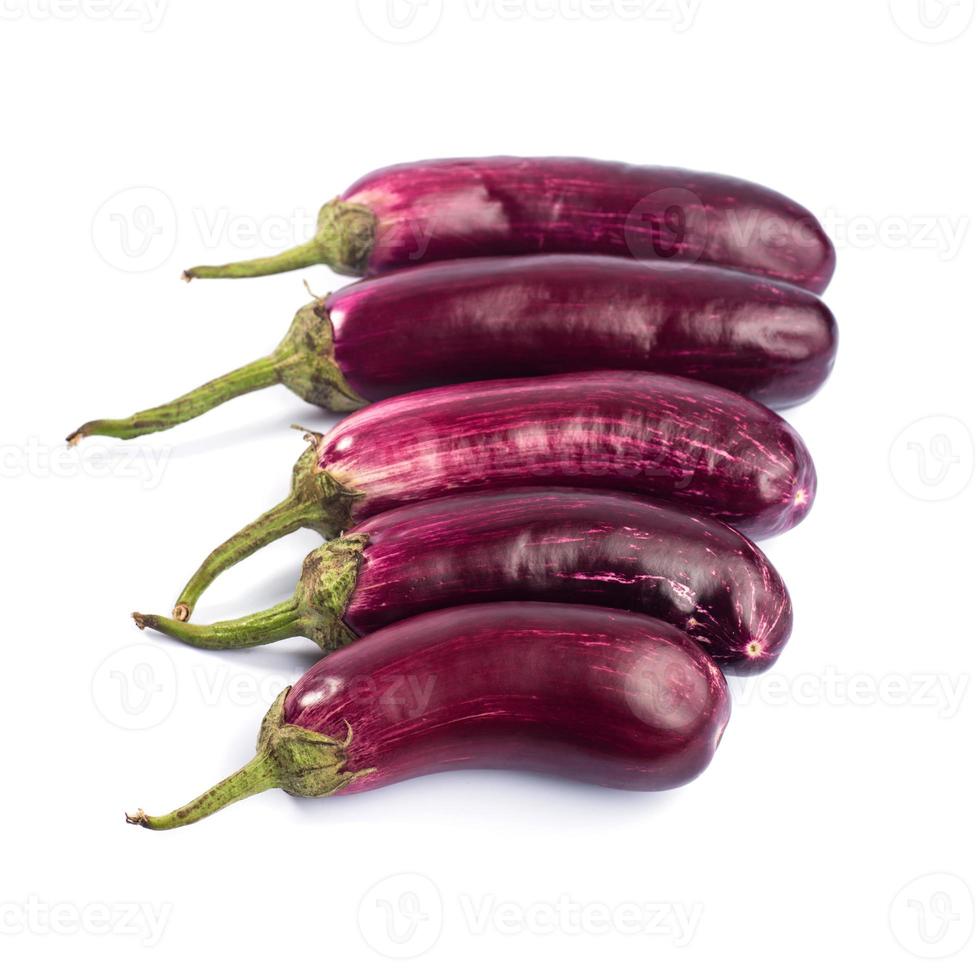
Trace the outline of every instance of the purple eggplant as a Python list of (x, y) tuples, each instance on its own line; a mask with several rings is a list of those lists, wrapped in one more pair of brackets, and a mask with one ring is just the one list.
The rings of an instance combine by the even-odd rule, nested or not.
[(828, 376), (835, 357), (838, 330), (831, 312), (815, 295), (797, 287), (717, 268), (639, 262), (599, 256), (539, 256), (527, 258), (479, 259), (429, 265), (359, 282), (302, 308), (277, 350), (172, 402), (125, 418), (90, 421), (68, 439), (74, 441), (90, 434), (129, 438), (175, 426), (239, 395), (280, 382), (311, 403), (339, 412), (399, 394), (444, 384), (600, 369), (649, 370), (709, 381), (781, 408), (810, 398)]
[(159, 831), (191, 824), (238, 800), (276, 786), (295, 796), (315, 797), (356, 793), (426, 774), (462, 769), (516, 769), (551, 774), (621, 789), (660, 790), (681, 786), (702, 772), (714, 754), (730, 715), (730, 699), (724, 676), (701, 648), (674, 627), (641, 615), (596, 607), (541, 603), (493, 603), (440, 610), (392, 625), (320, 661), (278, 698), (262, 722), (255, 759), (197, 799), (165, 816), (153, 817), (139, 810), (127, 817), (128, 822)]
[(185, 278), (236, 278), (266, 275), (323, 263), (342, 274), (372, 275), (422, 263), (475, 257), (570, 253), (708, 263), (790, 282), (821, 293), (830, 281), (836, 263), (833, 246), (813, 215), (789, 198), (757, 184), (727, 176), (664, 167), (636, 166), (586, 159), (493, 157), (480, 159), (448, 159), (397, 165), (370, 173), (320, 210), (314, 239), (277, 256), (219, 266), (200, 266), (185, 271)]
[(264, 545), (300, 527), (311, 527), (330, 539), (369, 517), (405, 504), (479, 490), (539, 486), (557, 486), (633, 492), (687, 504), (757, 536), (772, 535), (796, 525), (811, 508), (816, 479), (811, 457), (793, 427), (768, 409), (738, 394), (704, 383), (659, 374), (606, 371), (450, 386), (404, 395), (369, 406), (344, 419), (325, 436), (309, 435), (313, 444), (295, 465), (291, 496), (213, 551), (186, 586), (173, 613), (186, 621), (198, 597), (217, 574)]
[(397, 622), (433, 610), (477, 602), (542, 601), (590, 604), (638, 612), (669, 622), (700, 644), (723, 669), (740, 674), (757, 673), (772, 665), (788, 639), (792, 624), (791, 602), (781, 577), (753, 542), (720, 521), (680, 508), (624, 494), (565, 489), (534, 489), (466, 494), (409, 505), (368, 518), (342, 537), (320, 546), (307, 557), (293, 598), (267, 610), (238, 619), (203, 626), (152, 615), (133, 614), (140, 628), (149, 627), (203, 649), (240, 649), (303, 634), (329, 651)]

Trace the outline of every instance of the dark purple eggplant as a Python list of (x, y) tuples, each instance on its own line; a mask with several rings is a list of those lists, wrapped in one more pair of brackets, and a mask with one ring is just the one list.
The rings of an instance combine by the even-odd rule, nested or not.
[(173, 427), (232, 398), (280, 382), (308, 401), (330, 410), (345, 411), (398, 394), (451, 383), (603, 369), (650, 370), (715, 383), (780, 408), (812, 396), (831, 372), (837, 345), (837, 327), (831, 312), (816, 296), (797, 287), (718, 268), (637, 262), (600, 256), (543, 256), (519, 259), (477, 259), (429, 265), (355, 283), (302, 308), (276, 351), (166, 404), (125, 418), (91, 421), (68, 437), (73, 442), (89, 434), (128, 438)]
[(619, 493), (563, 489), (531, 489), (465, 494), (401, 507), (369, 518), (340, 538), (323, 544), (306, 558), (294, 598), (262, 612), (210, 625), (197, 625), (152, 615), (133, 614), (140, 628), (149, 627), (201, 649), (245, 648), (303, 634), (328, 652), (399, 621), (433, 610), (477, 602), (542, 601), (590, 604), (638, 612), (669, 622), (700, 644), (723, 669), (740, 674), (761, 672), (773, 664), (789, 637), (792, 624), (791, 602), (781, 577), (757, 547), (737, 531), (715, 519), (677, 507)]
[(792, 200), (763, 186), (728, 176), (664, 167), (638, 166), (576, 158), (492, 158), (447, 159), (397, 165), (373, 172), (321, 208), (313, 240), (274, 257), (188, 269), (185, 278), (236, 278), (266, 275), (322, 263), (343, 274), (371, 275), (428, 262), (490, 256), (574, 253), (713, 264), (794, 283), (815, 292), (824, 291), (836, 265), (833, 246), (813, 215)]
[(300, 527), (312, 527), (329, 539), (374, 515), (413, 502), (479, 490), (539, 486), (558, 486), (633, 492), (687, 504), (756, 536), (775, 534), (794, 526), (810, 510), (816, 482), (812, 459), (798, 435), (782, 418), (752, 400), (709, 384), (664, 375), (607, 371), (451, 386), (404, 395), (359, 410), (324, 436), (309, 435), (314, 444), (295, 466), (292, 496), (214, 550), (184, 589), (173, 612), (185, 621), (199, 596), (216, 575), (264, 545)]
[(701, 773), (713, 756), (729, 718), (730, 698), (723, 674), (698, 645), (670, 625), (636, 614), (596, 607), (543, 603), (491, 603), (436, 611), (390, 626), (323, 659), (278, 698), (262, 722), (255, 759), (200, 797), (165, 816), (153, 817), (138, 809), (127, 821), (156, 831), (189, 825), (240, 799), (277, 786), (294, 796), (317, 797), (361, 792), (425, 774), (472, 768), (516, 769), (556, 775), (622, 789), (661, 790), (682, 785)]

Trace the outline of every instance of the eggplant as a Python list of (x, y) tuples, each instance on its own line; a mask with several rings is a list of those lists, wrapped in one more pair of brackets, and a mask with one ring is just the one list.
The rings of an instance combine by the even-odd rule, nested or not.
[(362, 277), (429, 262), (477, 257), (574, 253), (713, 264), (790, 282), (821, 293), (830, 281), (836, 261), (833, 246), (814, 215), (785, 196), (755, 183), (727, 176), (666, 167), (639, 166), (577, 158), (488, 158), (435, 160), (396, 165), (372, 172), (320, 209), (314, 239), (277, 256), (217, 266), (198, 266), (185, 271), (185, 278), (237, 278), (267, 275), (323, 263), (337, 272)]
[(555, 488), (474, 493), (422, 502), (372, 516), (340, 538), (326, 543), (308, 554), (293, 598), (259, 613), (209, 625), (198, 625), (153, 615), (133, 614), (140, 629), (149, 627), (200, 649), (246, 648), (302, 634), (329, 652), (396, 622), (433, 610), (477, 602), (546, 601), (596, 605), (642, 613), (670, 623), (699, 643), (722, 669), (739, 674), (759, 673), (773, 664), (789, 638), (792, 625), (791, 601), (782, 578), (756, 545), (721, 521), (681, 508), (620, 493)]
[(517, 769), (560, 776), (620, 789), (663, 790), (680, 786), (699, 775), (711, 760), (730, 717), (730, 698), (724, 675), (700, 647), (674, 627), (642, 615), (597, 607), (544, 603), (488, 603), (436, 611), (392, 625), (319, 661), (276, 700), (262, 722), (254, 760), (194, 801), (162, 817), (149, 816), (141, 809), (127, 815), (127, 822), (159, 831), (189, 825), (240, 799), (277, 786), (294, 796), (317, 797), (363, 792), (416, 776), (461, 769)]
[(375, 515), (409, 503), (480, 490), (540, 486), (557, 486), (632, 492), (687, 504), (758, 537), (782, 532), (798, 523), (811, 508), (816, 482), (812, 460), (800, 437), (784, 419), (750, 399), (706, 383), (651, 373), (600, 371), (534, 379), (468, 383), (403, 395), (367, 407), (346, 418), (325, 436), (307, 434), (313, 444), (295, 464), (291, 496), (213, 551), (184, 588), (173, 614), (185, 621), (202, 592), (219, 573), (266, 544), (300, 527), (311, 527), (328, 539)]
[(648, 370), (699, 379), (737, 391), (775, 407), (785, 407), (810, 398), (829, 375), (837, 348), (837, 327), (831, 312), (815, 295), (796, 287), (719, 268), (636, 262), (604, 256), (556, 256), (446, 261), (355, 283), (298, 310), (288, 334), (273, 353), (204, 385), (174, 401), (126, 418), (89, 421), (69, 437), (70, 443), (92, 434), (126, 439), (172, 427), (239, 395), (281, 382), (313, 405), (344, 412), (397, 394), (451, 383), (605, 369)]

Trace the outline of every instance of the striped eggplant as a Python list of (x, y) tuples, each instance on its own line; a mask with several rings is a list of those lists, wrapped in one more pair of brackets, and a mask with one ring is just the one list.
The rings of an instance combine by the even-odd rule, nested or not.
[(758, 673), (773, 664), (789, 637), (792, 624), (791, 602), (781, 577), (757, 547), (737, 531), (713, 518), (663, 503), (619, 493), (556, 488), (481, 492), (421, 502), (374, 515), (340, 538), (326, 543), (306, 557), (299, 583), (291, 599), (263, 612), (205, 626), (152, 615), (133, 614), (138, 626), (152, 628), (194, 646), (213, 650), (249, 647), (303, 634), (328, 652), (394, 623), (431, 610), (477, 602), (544, 601), (590, 604), (639, 612), (670, 623), (701, 644), (721, 668), (739, 674)]
[(158, 831), (189, 825), (238, 800), (276, 786), (295, 796), (318, 797), (361, 792), (425, 774), (473, 768), (518, 769), (561, 776), (621, 789), (660, 790), (676, 787), (699, 775), (712, 758), (730, 716), (730, 699), (724, 676), (701, 648), (674, 627), (641, 615), (596, 607), (543, 603), (495, 603), (440, 610), (392, 625), (320, 661), (276, 700), (262, 723), (254, 760), (192, 802), (162, 817), (148, 816), (142, 809), (127, 815), (127, 822)]
[(747, 398), (710, 384), (651, 373), (601, 371), (533, 379), (470, 383), (407, 394), (366, 407), (343, 420), (325, 436), (307, 434), (313, 444), (295, 464), (291, 496), (214, 550), (184, 588), (173, 614), (185, 621), (203, 590), (222, 571), (264, 545), (300, 527), (311, 527), (330, 539), (369, 517), (408, 503), (479, 490), (537, 486), (556, 486), (626, 491), (686, 503), (757, 536), (773, 535), (797, 524), (811, 508), (816, 479), (811, 457), (793, 427), (768, 409)]
[(92, 434), (126, 439), (172, 427), (241, 394), (281, 382), (309, 402), (339, 412), (395, 395), (443, 384), (599, 369), (651, 370), (709, 381), (781, 408), (804, 400), (816, 391), (830, 373), (838, 341), (835, 319), (819, 298), (797, 287), (717, 268), (639, 262), (600, 256), (540, 256), (436, 263), (359, 282), (301, 308), (281, 345), (271, 354), (211, 382), (170, 403), (121, 419), (91, 421), (69, 436), (71, 442)]
[(707, 263), (792, 282), (816, 293), (825, 290), (836, 264), (833, 246), (813, 215), (792, 200), (763, 186), (728, 176), (665, 167), (637, 166), (588, 159), (491, 157), (426, 161), (388, 167), (369, 174), (319, 211), (314, 239), (275, 257), (188, 269), (184, 278), (236, 278), (266, 275), (323, 263), (342, 274), (371, 275), (428, 262), (490, 256), (572, 253)]

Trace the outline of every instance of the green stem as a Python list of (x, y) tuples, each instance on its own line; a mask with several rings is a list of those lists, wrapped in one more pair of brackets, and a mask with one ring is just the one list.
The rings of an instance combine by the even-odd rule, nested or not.
[(126, 822), (155, 830), (167, 830), (188, 825), (212, 814), (232, 803), (270, 788), (280, 787), (292, 796), (310, 797), (328, 796), (342, 790), (355, 780), (375, 772), (374, 768), (346, 770), (347, 750), (355, 736), (349, 723), (344, 738), (333, 738), (320, 732), (285, 723), (285, 705), (290, 689), (286, 688), (273, 703), (262, 722), (257, 742), (257, 754), (247, 765), (183, 807), (161, 817), (148, 816), (142, 809), (126, 815)]
[(212, 551), (187, 583), (179, 596), (173, 611), (174, 618), (181, 621), (187, 620), (201, 595), (217, 576), (264, 546), (305, 526), (318, 527), (323, 520), (322, 501), (293, 494), (227, 540)]
[(267, 751), (261, 749), (250, 762), (203, 794), (184, 806), (162, 816), (156, 817), (148, 815), (141, 809), (126, 815), (126, 822), (154, 830), (166, 830), (189, 825), (211, 815), (232, 803), (280, 785), (279, 767)]
[(183, 277), (187, 282), (194, 279), (245, 278), (265, 276), (308, 267), (325, 261), (321, 245), (314, 239), (306, 243), (289, 249), (277, 255), (214, 266), (203, 265), (190, 268), (183, 273)]
[(87, 422), (68, 437), (69, 445), (75, 445), (84, 437), (96, 435), (127, 439), (167, 429), (194, 418), (235, 397), (273, 385), (280, 381), (280, 374), (289, 358), (277, 353), (259, 359), (207, 383), (173, 401), (135, 414), (123, 419), (104, 419)]
[(318, 214), (316, 230), (312, 241), (289, 249), (277, 255), (215, 266), (199, 266), (186, 270), (183, 275), (186, 280), (197, 278), (246, 278), (269, 275), (302, 268), (321, 263), (341, 274), (358, 276), (363, 275), (368, 265), (368, 259), (376, 240), (377, 218), (369, 207), (336, 198), (323, 205)]
[(223, 650), (252, 647), (306, 634), (298, 603), (294, 598), (260, 612), (207, 625), (197, 625), (166, 617), (134, 613), (133, 618), (140, 629), (150, 628), (194, 647), (213, 650)]
[(139, 629), (151, 628), (189, 645), (203, 649), (222, 650), (251, 647), (303, 635), (328, 652), (353, 642), (357, 635), (346, 625), (345, 617), (357, 580), (363, 552), (368, 540), (366, 535), (354, 533), (326, 542), (307, 556), (293, 597), (266, 610), (208, 625), (193, 625), (185, 622), (191, 608), (184, 606), (175, 612), (176, 618), (132, 613)]

